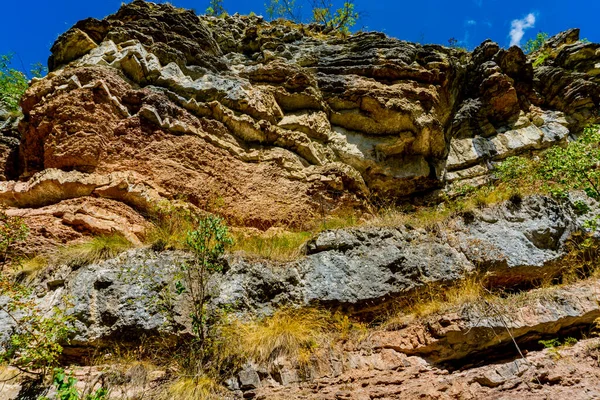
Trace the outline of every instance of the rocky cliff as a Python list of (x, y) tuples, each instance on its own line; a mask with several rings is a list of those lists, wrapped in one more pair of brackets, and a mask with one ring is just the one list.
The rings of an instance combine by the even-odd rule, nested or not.
[[(599, 45), (579, 42), (577, 29), (551, 40), (552, 56), (536, 69), (517, 46), (506, 50), (487, 40), (471, 53), (439, 46), (408, 43), (377, 33), (359, 33), (344, 39), (323, 33), (318, 26), (265, 21), (255, 16), (197, 17), (193, 12), (136, 0), (102, 21), (87, 19), (76, 24), (53, 44), (48, 77), (35, 80), (22, 101), (24, 117), (19, 126), (18, 162), (3, 162), (3, 175), (20, 183), (2, 183), (0, 198), (9, 205), (22, 208), (35, 207), (37, 215), (70, 215), (66, 201), (91, 195), (101, 209), (124, 208), (116, 214), (131, 215), (133, 210), (144, 210), (159, 199), (183, 198), (204, 209), (216, 209), (232, 224), (262, 228), (283, 224), (299, 226), (324, 210), (328, 213), (382, 199), (390, 201), (441, 188), (483, 184), (495, 162), (511, 155), (531, 152), (564, 142), (586, 124), (599, 120)], [(42, 187), (54, 195), (37, 196)], [(6, 141), (13, 143), (15, 134), (5, 134)], [(78, 219), (98, 219), (94, 213)], [(112, 223), (126, 232), (122, 223)]]
[[(303, 229), (327, 215), (368, 213), (374, 205), (431, 202), (489, 182), (496, 165), (511, 155), (528, 155), (573, 140), (587, 124), (600, 122), (600, 45), (580, 41), (576, 28), (553, 37), (537, 52), (526, 56), (518, 46), (505, 49), (488, 40), (472, 51), (410, 43), (368, 31), (341, 38), (317, 25), (301, 25), (254, 16), (201, 17), (188, 10), (136, 0), (102, 20), (84, 19), (58, 38), (52, 49), (47, 77), (33, 80), (22, 101), (23, 118), (0, 114), (0, 200), (10, 215), (22, 216), (32, 231), (22, 250), (28, 256), (57, 253), (57, 247), (116, 232), (137, 247), (108, 260), (79, 265), (57, 262), (29, 280), (37, 302), (48, 309), (66, 298), (72, 299), (76, 330), (64, 354), (78, 359), (118, 342), (130, 345), (145, 336), (173, 340), (186, 333), (186, 304), (175, 304), (176, 325), (167, 327), (164, 312), (148, 304), (190, 254), (146, 246), (151, 213), (167, 201), (222, 215), (230, 226), (260, 230), (274, 228)], [(359, 227), (321, 232), (305, 244), (301, 258), (284, 263), (228, 253), (223, 273), (212, 277), (210, 308), (229, 308), (242, 317), (271, 315), (282, 306), (306, 306), (334, 310), (371, 325), (366, 339), (338, 343), (307, 372), (280, 358), (271, 366), (247, 364), (227, 381), (228, 397), (293, 398), (493, 398), (549, 398), (575, 389), (580, 398), (598, 397), (598, 344), (594, 340), (560, 351), (583, 366), (578, 372), (541, 351), (537, 340), (569, 335), (584, 339), (600, 314), (597, 279), (577, 281), (565, 286), (527, 291), (573, 270), (573, 248), (579, 246), (582, 232), (595, 244), (599, 234), (585, 222), (600, 213), (597, 202), (575, 192), (566, 200), (541, 195), (513, 196), (510, 200), (457, 213), (433, 227), (364, 225)], [(486, 290), (503, 289), (503, 299), (474, 301), (421, 318), (381, 323), (388, 312), (465, 281), (479, 276)], [(0, 312), (0, 343), (7, 342), (17, 322)], [(90, 366), (89, 376), (105, 379), (107, 374)], [(114, 385), (129, 396), (124, 382)]]

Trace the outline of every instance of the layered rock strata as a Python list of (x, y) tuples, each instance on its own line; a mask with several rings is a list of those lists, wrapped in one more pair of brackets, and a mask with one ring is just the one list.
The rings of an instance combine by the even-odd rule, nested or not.
[[(116, 173), (135, 177), (135, 184), (155, 189), (163, 199), (184, 198), (200, 207), (221, 213), (233, 224), (265, 228), (281, 224), (301, 226), (316, 215), (358, 205), (372, 198), (396, 199), (437, 188), (483, 184), (496, 163), (510, 155), (528, 153), (562, 143), (599, 117), (598, 44), (579, 42), (577, 29), (552, 39), (552, 55), (537, 69), (518, 47), (503, 49), (488, 40), (471, 53), (439, 46), (408, 43), (377, 33), (361, 33), (345, 38), (323, 33), (318, 26), (265, 21), (255, 16), (197, 17), (194, 12), (137, 0), (103, 20), (84, 19), (59, 38), (52, 48), (49, 76), (33, 82), (22, 103), (24, 117), (20, 125), (19, 161), (15, 161), (14, 143), (5, 149), (4, 177), (35, 183), (49, 170), (90, 174), (96, 179), (109, 180)], [(12, 183), (0, 188), (0, 198), (10, 198), (16, 190)], [(123, 202), (144, 212), (148, 205), (130, 199)], [(18, 207), (40, 206), (30, 201), (11, 201)], [(87, 189), (55, 198), (91, 195)]]

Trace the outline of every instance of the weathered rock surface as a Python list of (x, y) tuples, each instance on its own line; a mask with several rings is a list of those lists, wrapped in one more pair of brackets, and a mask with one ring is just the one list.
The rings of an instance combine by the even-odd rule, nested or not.
[[(350, 313), (367, 315), (381, 313), (388, 301), (397, 301), (435, 285), (454, 284), (474, 273), (486, 274), (488, 286), (514, 286), (559, 273), (570, 234), (583, 228), (569, 207), (544, 196), (531, 196), (516, 204), (508, 202), (451, 219), (446, 225), (434, 231), (404, 227), (396, 228), (367, 227), (323, 232), (307, 245), (307, 255), (295, 262), (277, 263), (244, 259), (243, 253), (227, 256), (227, 266), (223, 274), (215, 274), (211, 283), (211, 306), (232, 308), (242, 313), (265, 315), (284, 305), (315, 305), (341, 308)], [(134, 339), (140, 335), (170, 334), (167, 316), (154, 306), (159, 290), (170, 282), (186, 254), (170, 251), (157, 253), (149, 248), (127, 251), (114, 259), (74, 269), (65, 265), (51, 268), (35, 279), (39, 301), (49, 307), (66, 296), (73, 300), (78, 332), (73, 344), (93, 346), (104, 344), (115, 335), (126, 341), (130, 333)], [(408, 354), (441, 353), (436, 356), (439, 360), (460, 358), (489, 346), (481, 337), (495, 331), (498, 336), (487, 338), (492, 342), (503, 335), (493, 320), (465, 314), (440, 327), (437, 333), (425, 325), (420, 328), (430, 331), (429, 336), (422, 334), (424, 342), (412, 343), (414, 349), (402, 348)], [(96, 229), (121, 222), (112, 220), (110, 215), (103, 221), (92, 220), (85, 212), (108, 200), (88, 198), (85, 209), (80, 209), (70, 199), (48, 208), (20, 210), (41, 220), (48, 234), (61, 231), (52, 225), (60, 226), (69, 222), (85, 224)], [(548, 322), (559, 330), (570, 325), (568, 312), (587, 314), (587, 323), (591, 323), (597, 314), (596, 300), (584, 296), (596, 292), (590, 287), (583, 287), (575, 295), (561, 294), (559, 303), (540, 304), (541, 311), (555, 307), (557, 314), (547, 314)], [(176, 313), (178, 327), (184, 330), (186, 313), (181, 303)], [(513, 331), (530, 333), (526, 318)], [(468, 341), (461, 337), (467, 330), (474, 336)], [(135, 227), (135, 219), (122, 224)], [(5, 318), (7, 330), (13, 325)], [(560, 323), (561, 318), (567, 320), (566, 326)], [(392, 334), (403, 337), (401, 331)]]
[(18, 125), (19, 119), (4, 109), (0, 103), (0, 181), (5, 181), (10, 179), (14, 179), (17, 175), (19, 141), (20, 135), (18, 131)]
[(409, 322), (395, 330), (376, 332), (371, 338), (371, 345), (377, 348), (389, 348), (408, 355), (419, 355), (434, 363), (441, 363), (456, 360), (470, 359), (474, 362), (481, 361), (484, 357), (493, 358), (504, 354), (498, 348), (514, 346), (513, 339), (522, 344), (527, 342), (536, 344), (539, 339), (550, 337), (554, 338), (569, 331), (577, 333), (578, 328), (587, 330), (600, 315), (599, 300), (600, 283), (594, 280), (589, 282), (559, 288), (539, 289), (523, 294), (521, 299), (510, 298), (505, 301), (481, 301), (463, 306), (454, 313), (441, 316), (436, 315), (414, 323)]
[[(5, 179), (19, 177), (33, 187), (47, 169), (92, 174), (98, 182), (113, 180), (113, 174), (130, 174), (138, 184), (156, 189), (163, 198), (183, 197), (201, 208), (218, 211), (233, 224), (265, 228), (282, 223), (300, 226), (319, 213), (358, 204), (372, 195), (397, 198), (445, 185), (479, 185), (486, 180), (495, 162), (514, 154), (539, 150), (563, 142), (586, 123), (598, 121), (599, 95), (597, 65), (600, 58), (595, 44), (581, 44), (576, 30), (552, 40), (555, 57), (536, 70), (518, 47), (503, 49), (488, 40), (471, 53), (441, 47), (412, 44), (377, 33), (362, 33), (345, 38), (324, 34), (316, 27), (265, 21), (256, 16), (197, 17), (193, 12), (136, 0), (103, 20), (82, 20), (55, 42), (49, 62), (51, 72), (46, 78), (34, 80), (22, 103), (24, 118), (20, 124), (19, 161), (14, 162), (16, 139), (9, 138), (0, 165)], [(33, 206), (22, 190), (10, 184), (0, 189), (1, 199), (21, 208)], [(89, 186), (84, 190), (68, 189), (70, 198), (89, 195)], [(117, 198), (143, 212), (148, 204)], [(64, 200), (65, 194), (49, 199)]]
[(259, 399), (372, 399), (376, 398), (391, 399), (437, 399), (441, 400), (460, 399), (554, 399), (565, 398), (583, 400), (600, 398), (599, 372), (597, 358), (598, 339), (582, 340), (571, 347), (564, 347), (557, 350), (542, 350), (530, 351), (525, 359), (516, 359), (455, 371), (433, 366), (420, 357), (404, 355), (393, 350), (385, 350), (368, 355), (363, 353), (350, 356), (352, 367), (342, 372), (333, 370), (309, 382), (283, 385), (275, 381), (266, 382), (256, 390), (251, 391), (244, 396)]
[[(348, 342), (331, 348), (315, 358), (314, 363), (303, 375), (311, 379), (298, 379), (300, 372), (287, 365), (284, 360), (276, 360), (270, 368), (247, 367), (229, 387), (233, 390), (237, 390), (241, 397), (330, 399), (349, 398), (355, 399), (389, 398), (474, 399), (490, 396), (494, 398), (554, 398), (554, 393), (566, 393), (570, 388), (578, 398), (595, 398), (600, 388), (595, 380), (598, 375), (598, 339), (589, 340), (571, 347), (567, 346), (541, 351), (540, 339), (553, 339), (585, 335), (594, 319), (600, 315), (598, 291), (600, 283), (596, 279), (562, 287), (535, 290), (509, 299), (480, 300), (421, 319), (408, 320), (377, 329), (359, 343)], [(458, 364), (448, 364), (453, 360), (459, 360)]]
[(525, 198), (519, 203), (508, 202), (451, 219), (446, 225), (433, 232), (423, 229), (370, 227), (329, 231), (323, 233), (307, 244), (307, 256), (299, 261), (282, 265), (236, 260), (230, 263), (230, 268), (224, 275), (217, 303), (242, 305), (260, 313), (289, 301), (307, 304), (315, 303), (341, 306), (358, 313), (364, 313), (381, 307), (386, 300), (401, 297), (430, 284), (456, 282), (475, 272), (487, 274), (489, 285), (514, 286), (557, 273), (561, 267), (559, 261), (565, 256), (567, 239), (575, 232), (582, 230), (582, 223), (569, 208), (548, 197), (534, 196)]
[[(130, 250), (113, 259), (75, 269), (67, 265), (54, 266), (46, 270), (32, 283), (36, 296), (36, 301), (43, 310), (50, 310), (55, 306), (62, 306), (66, 302), (72, 305), (67, 312), (75, 318), (74, 326), (75, 331), (64, 353), (68, 356), (81, 356), (82, 352), (109, 345), (117, 339), (121, 344), (136, 343), (144, 337), (160, 336), (166, 343), (176, 335), (184, 333), (187, 314), (185, 306), (182, 302), (176, 304), (171, 314), (167, 315), (160, 308), (158, 294), (161, 288), (172, 282), (171, 278), (179, 264), (188, 258), (185, 254), (174, 252), (157, 253), (150, 250)], [(4, 311), (0, 311), (0, 342), (2, 346), (10, 336), (16, 324)]]
[[(7, 213), (24, 217), (32, 232), (23, 252), (32, 255), (95, 235), (117, 232), (139, 245), (149, 224), (144, 216), (163, 200), (180, 199), (224, 216), (229, 224), (263, 229), (278, 225), (302, 227), (319, 215), (360, 206), (377, 197), (391, 202), (428, 191), (485, 183), (496, 163), (512, 155), (531, 153), (565, 143), (588, 123), (600, 121), (600, 45), (580, 42), (577, 29), (556, 36), (539, 52), (527, 57), (518, 47), (503, 49), (488, 40), (470, 53), (434, 45), (422, 46), (370, 32), (343, 38), (324, 33), (318, 26), (265, 21), (257, 16), (198, 17), (191, 11), (135, 0), (104, 20), (89, 19), (79, 22), (53, 44), (48, 77), (34, 80), (22, 101), (23, 119), (0, 112), (0, 203), (11, 208)], [(306, 256), (292, 263), (250, 260), (239, 254), (227, 256), (227, 269), (211, 281), (211, 304), (262, 315), (286, 304), (333, 307), (366, 318), (423, 289), (455, 283), (476, 272), (486, 276), (487, 285), (515, 287), (559, 272), (571, 234), (582, 230), (586, 216), (576, 215), (570, 206), (542, 196), (533, 196), (457, 215), (434, 229), (365, 227), (324, 232), (306, 244)], [(245, 397), (272, 398), (550, 398), (574, 392), (583, 399), (599, 397), (597, 364), (579, 346), (567, 351), (581, 368), (578, 372), (532, 348), (532, 358), (509, 362), (489, 355), (508, 350), (513, 338), (529, 346), (539, 338), (561, 334), (593, 322), (599, 315), (597, 281), (539, 293), (524, 304), (510, 304), (508, 320), (487, 302), (371, 334), (365, 347), (343, 349), (310, 373), (315, 383), (305, 384), (300, 373), (282, 359), (273, 372), (247, 367), (230, 385)], [(77, 268), (54, 266), (35, 277), (37, 301), (48, 310), (67, 296), (73, 303), (77, 331), (66, 351), (69, 356), (109, 344), (114, 339), (131, 343), (147, 335), (170, 339), (185, 332), (188, 312), (183, 303), (174, 304), (172, 319), (155, 306), (158, 291), (168, 283), (185, 254), (137, 248), (111, 260)], [(15, 323), (0, 311), (0, 342), (6, 343)], [(440, 364), (449, 362), (470, 368), (458, 371), (445, 370)], [(499, 363), (479, 367), (478, 359), (489, 356)], [(546, 59), (535, 69), (531, 63), (543, 53)]]

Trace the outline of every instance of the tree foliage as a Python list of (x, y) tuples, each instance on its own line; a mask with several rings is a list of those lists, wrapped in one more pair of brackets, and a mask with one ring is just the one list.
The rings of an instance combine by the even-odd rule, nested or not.
[[(7, 54), (5, 55), (0, 55), (0, 107), (12, 113), (19, 113), (19, 101), (28, 87), (28, 76), (23, 72), (11, 67), (13, 54)], [(48, 70), (40, 63), (35, 63), (29, 73), (29, 77), (42, 77)]]
[(296, 0), (271, 0), (265, 4), (266, 12), (269, 19), (280, 18), (285, 18), (297, 23), (302, 22), (301, 7), (296, 5)]
[(216, 16), (220, 16), (226, 14), (226, 11), (223, 5), (223, 0), (210, 0), (209, 5), (205, 11), (207, 15)]
[(543, 32), (539, 32), (534, 39), (529, 39), (523, 47), (524, 53), (528, 54), (532, 53), (541, 49), (549, 37), (548, 33)]
[[(67, 339), (72, 330), (72, 317), (65, 312), (65, 308), (55, 307), (49, 311), (42, 310), (33, 297), (31, 290), (16, 282), (4, 272), (0, 272), (0, 296), (3, 300), (0, 306), (0, 312), (4, 313), (14, 324), (14, 329), (9, 341), (0, 350), (0, 362), (6, 362), (28, 372), (37, 373), (42, 375), (46, 374), (49, 368), (56, 366), (63, 349), (62, 345)], [(29, 231), (28, 227), (20, 217), (9, 216), (4, 210), (0, 210), (0, 251), (2, 255), (1, 262), (4, 268), (9, 265), (13, 268), (19, 265), (19, 259), (14, 247), (15, 244), (26, 239)], [(69, 306), (67, 301), (64, 306)]]
[(0, 55), (0, 106), (10, 112), (18, 112), (19, 108), (19, 102), (22, 96), (28, 87), (28, 79), (24, 73), (10, 67), (12, 59), (12, 55)]
[(350, 30), (356, 23), (359, 18), (359, 13), (355, 11), (355, 4), (351, 1), (345, 1), (342, 7), (334, 11), (332, 3), (330, 3), (326, 0), (313, 0), (312, 12), (313, 22), (326, 26), (334, 31), (338, 31), (344, 34), (349, 34)]
[[(343, 34), (349, 34), (351, 29), (357, 22), (360, 17), (360, 13), (355, 10), (355, 5), (353, 0), (345, 1), (341, 8), (335, 9), (332, 3), (328, 0), (311, 0), (311, 17), (310, 22), (316, 23), (324, 26), (330, 30), (337, 31)], [(285, 18), (298, 23), (302, 22), (301, 5), (294, 0), (270, 0), (265, 4), (267, 15), (270, 19), (277, 18)]]

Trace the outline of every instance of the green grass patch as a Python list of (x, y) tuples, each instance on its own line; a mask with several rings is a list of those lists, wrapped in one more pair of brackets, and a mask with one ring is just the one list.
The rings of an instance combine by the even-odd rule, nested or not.
[(57, 264), (65, 264), (71, 267), (80, 267), (115, 257), (121, 253), (133, 247), (133, 244), (120, 234), (113, 234), (109, 235), (103, 235), (95, 237), (88, 241), (63, 247), (58, 252), (53, 262)]

